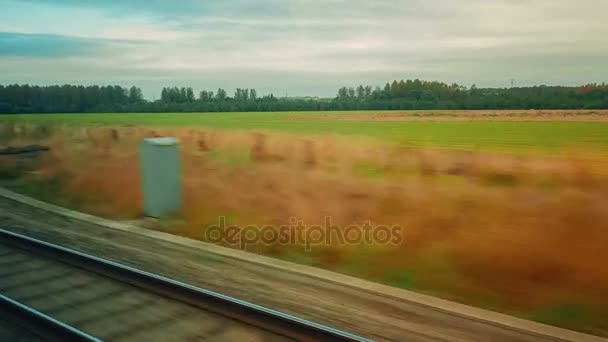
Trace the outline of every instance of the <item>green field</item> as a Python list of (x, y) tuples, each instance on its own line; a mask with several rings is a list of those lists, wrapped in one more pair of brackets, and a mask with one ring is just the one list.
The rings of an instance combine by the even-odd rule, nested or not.
[[(134, 114), (48, 114), (4, 115), (2, 121), (9, 122), (48, 123), (52, 124), (121, 126), (128, 125), (138, 125), (156, 127), (165, 126), (194, 126), (220, 129), (259, 130), (271, 130), (297, 133), (318, 134), (327, 133), (357, 137), (370, 137), (417, 146), (503, 150), (552, 149), (567, 147), (582, 147), (603, 148), (608, 147), (608, 122), (542, 121), (374, 121), (332, 120), (332, 116), (346, 113), (344, 112), (242, 112), (240, 113), (166, 113)], [(285, 117), (314, 115), (327, 114), (327, 118), (320, 120), (286, 120)]]

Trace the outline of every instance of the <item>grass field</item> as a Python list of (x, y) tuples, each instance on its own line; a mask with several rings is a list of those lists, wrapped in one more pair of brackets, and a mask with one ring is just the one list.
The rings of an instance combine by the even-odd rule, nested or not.
[[(92, 125), (115, 126), (135, 125), (153, 127), (185, 126), (192, 127), (205, 127), (221, 129), (284, 131), (294, 133), (347, 135), (357, 137), (370, 137), (399, 143), (404, 145), (464, 149), (502, 150), (553, 149), (568, 147), (608, 147), (608, 121), (587, 121), (591, 115), (581, 115), (574, 111), (565, 111), (574, 115), (568, 115), (582, 121), (560, 121), (558, 117), (547, 121), (512, 121), (513, 117), (504, 111), (488, 112), (488, 121), (439, 121), (445, 118), (446, 111), (435, 112), (431, 111), (360, 111), (358, 112), (275, 112), (253, 113), (172, 113), (150, 114), (60, 114), (6, 115), (2, 117), (5, 122), (19, 122), (79, 125)], [(359, 120), (340, 120), (346, 115), (369, 115), (378, 113), (386, 115), (404, 113), (414, 115), (422, 115), (427, 121), (396, 121), (366, 120), (364, 116)], [(452, 116), (465, 116), (470, 112), (448, 111)], [(301, 118), (307, 116), (315, 118), (310, 120), (291, 120), (295, 117)], [(499, 116), (511, 121), (494, 121)], [(517, 114), (523, 111), (512, 111)]]
[[(326, 244), (308, 251), (298, 244), (249, 245), (249, 251), (339, 272), (559, 326), (608, 336), (608, 269), (604, 265), (608, 252), (608, 122), (588, 120), (588, 115), (577, 112), (551, 114), (545, 121), (513, 120), (512, 112), (498, 112), (505, 120), (491, 116), (486, 120), (443, 121), (445, 113), (425, 112), (381, 112), (162, 114), (73, 114), (6, 116), (0, 124), (1, 146), (16, 146), (36, 143), (52, 146), (35, 171), (14, 168), (11, 160), (4, 160), (0, 166), (5, 184), (18, 191), (87, 212), (116, 219), (139, 219), (142, 211), (137, 143), (147, 136), (175, 136), (180, 140), (184, 207), (177, 216), (151, 224), (150, 228), (205, 241), (205, 231), (222, 216), (239, 228), (250, 224), (278, 226), (296, 218), (310, 225), (321, 224), (328, 215), (340, 229), (369, 220), (375, 224), (396, 225), (405, 228), (405, 238), (400, 244)], [(450, 112), (446, 115), (471, 116), (469, 112)], [(562, 121), (562, 115), (577, 117)]]

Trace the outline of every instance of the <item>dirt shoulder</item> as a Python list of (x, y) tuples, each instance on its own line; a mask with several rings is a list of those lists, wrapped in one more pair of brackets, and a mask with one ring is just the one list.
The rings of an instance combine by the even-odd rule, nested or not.
[(94, 223), (95, 218), (81, 213), (61, 214), (3, 197), (10, 193), (4, 190), (0, 194), (0, 227), (79, 250), (216, 291), (377, 340), (440, 341), (547, 341), (551, 340), (604, 341), (608, 340), (551, 327), (445, 301), (304, 266), (284, 262), (156, 232), (99, 219)]

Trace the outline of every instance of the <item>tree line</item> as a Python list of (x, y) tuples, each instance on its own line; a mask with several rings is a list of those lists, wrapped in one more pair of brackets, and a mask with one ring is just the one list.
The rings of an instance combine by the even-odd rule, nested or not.
[(372, 88), (371, 86), (345, 87), (340, 88), (333, 104), (340, 109), (507, 109), (604, 109), (608, 108), (608, 84), (591, 84), (575, 87), (553, 86), (544, 86), (501, 88), (479, 88), (474, 85), (469, 88), (456, 84), (447, 84), (442, 82), (414, 80), (396, 80), (379, 87)]
[(125, 88), (118, 86), (80, 86), (71, 85), (35, 86), (14, 84), (5, 86), (0, 85), (0, 113), (42, 113), (65, 112), (99, 112), (122, 111), (146, 102), (141, 89), (137, 87)]
[(195, 91), (189, 87), (166, 87), (162, 89), (159, 100), (146, 100), (140, 88), (136, 87), (124, 88), (120, 86), (98, 86), (66, 85), (60, 86), (0, 85), (0, 113), (48, 113), (61, 112), (68, 113), (91, 112), (214, 112), (237, 111), (310, 111), (314, 110), (397, 109), (405, 110), (418, 109), (608, 109), (608, 84), (591, 84), (575, 87), (545, 86), (503, 88), (479, 88), (474, 85), (470, 87), (433, 81), (411, 80), (387, 82), (383, 87), (366, 85), (339, 88), (335, 98), (322, 99), (316, 98), (278, 98), (271, 94), (259, 96), (255, 89), (237, 88), (231, 97), (225, 89)]

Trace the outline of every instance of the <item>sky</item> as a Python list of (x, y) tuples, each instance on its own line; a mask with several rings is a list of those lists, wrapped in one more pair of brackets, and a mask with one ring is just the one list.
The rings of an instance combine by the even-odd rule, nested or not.
[(59, 84), (115, 84), (141, 87), (148, 99), (158, 98), (163, 86), (191, 86), (196, 90), (224, 88), (231, 92), (236, 88), (256, 88), (259, 94), (273, 93), (279, 96), (334, 96), (340, 86), (381, 85), (394, 79), (425, 79), (485, 87), (509, 87), (512, 79), (516, 86), (535, 85), (573, 85), (608, 81), (608, 0), (461, 0), (439, 1), (413, 0), (230, 0), (214, 1), (192, 0), (0, 0), (0, 83)]

